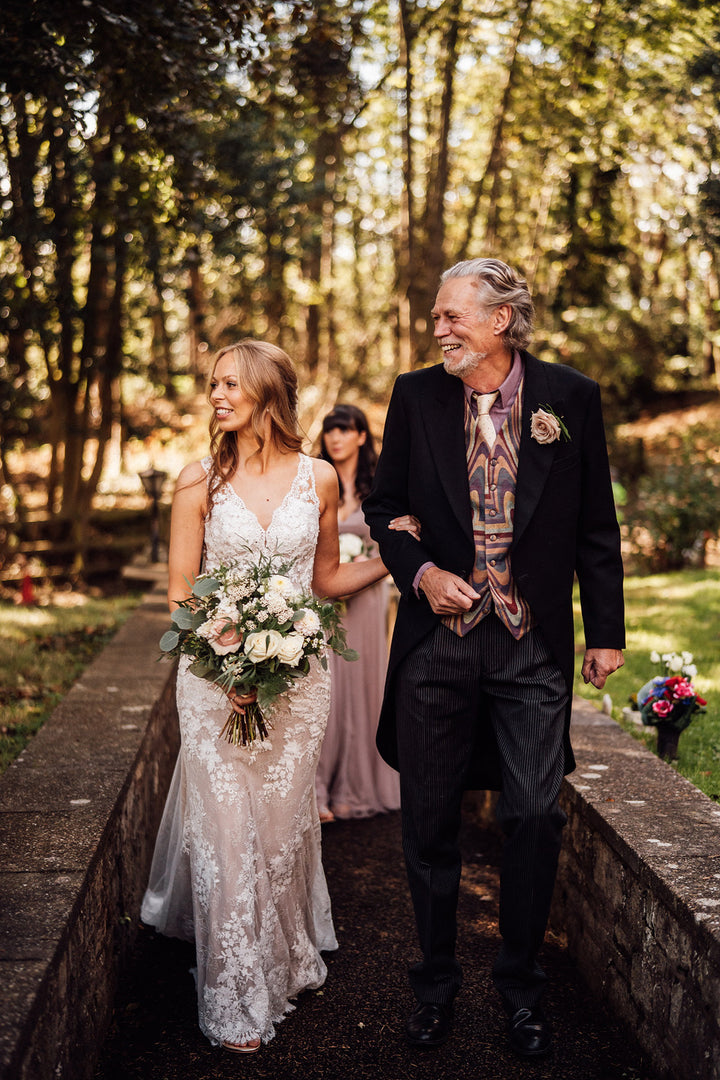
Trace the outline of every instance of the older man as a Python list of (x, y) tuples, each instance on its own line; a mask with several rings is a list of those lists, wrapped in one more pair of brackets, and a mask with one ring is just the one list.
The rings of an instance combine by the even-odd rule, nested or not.
[[(405, 1025), (410, 1044), (435, 1047), (447, 1039), (462, 972), (456, 958), (456, 913), (461, 867), (459, 836), (462, 794), (468, 788), (499, 788), (497, 816), (504, 833), (499, 925), (502, 943), (492, 974), (508, 1014), (511, 1045), (528, 1058), (548, 1052), (552, 1037), (540, 1004), (546, 977), (538, 962), (552, 895), (565, 816), (557, 800), (563, 775), (575, 767), (569, 739), (574, 647), (572, 596), (574, 574), (579, 581), (586, 646), (582, 674), (598, 688), (623, 662), (623, 575), (598, 385), (570, 367), (540, 361), (527, 352), (534, 310), (526, 281), (495, 258), (458, 263), (443, 274), (432, 316), (444, 363), (398, 377), (393, 391), (374, 487), (363, 508), (382, 555), (401, 592), (377, 743), (385, 759), (400, 770), (404, 851), (422, 956), (409, 972), (417, 1004)], [(409, 512), (421, 521), (421, 539), (389, 528), (392, 519)]]

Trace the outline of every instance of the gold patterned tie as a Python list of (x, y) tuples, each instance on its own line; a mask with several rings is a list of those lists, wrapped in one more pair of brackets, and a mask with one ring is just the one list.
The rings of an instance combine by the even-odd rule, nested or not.
[(481, 435), (489, 448), (492, 448), (496, 440), (496, 433), (494, 424), (489, 414), (492, 406), (498, 396), (499, 390), (485, 395), (473, 390), (471, 397), (477, 408), (477, 415), (475, 423)]

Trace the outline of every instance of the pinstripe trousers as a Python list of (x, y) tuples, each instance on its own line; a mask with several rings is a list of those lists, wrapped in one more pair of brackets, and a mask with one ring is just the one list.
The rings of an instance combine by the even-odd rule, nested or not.
[(419, 1002), (451, 1003), (461, 985), (461, 970), (455, 954), (461, 861), (459, 842), (462, 797), (478, 734), (486, 724), (492, 727), (501, 760), (502, 787), (496, 815), (504, 833), (499, 922), (502, 944), (493, 969), (493, 979), (509, 1013), (538, 1004), (547, 978), (536, 960), (545, 932), (566, 816), (557, 802), (564, 771), (563, 732), (568, 690), (561, 673), (537, 627), (516, 641), (493, 612), (462, 638), (440, 623), (404, 660), (396, 680), (396, 714), (401, 787), (403, 848), (423, 960), (410, 968), (410, 983)]

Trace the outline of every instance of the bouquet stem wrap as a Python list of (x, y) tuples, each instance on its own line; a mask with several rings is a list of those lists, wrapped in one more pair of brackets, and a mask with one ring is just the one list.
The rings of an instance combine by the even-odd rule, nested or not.
[(234, 746), (251, 744), (257, 739), (264, 741), (268, 736), (268, 729), (257, 701), (254, 701), (232, 710), (220, 733), (220, 737), (225, 739)]

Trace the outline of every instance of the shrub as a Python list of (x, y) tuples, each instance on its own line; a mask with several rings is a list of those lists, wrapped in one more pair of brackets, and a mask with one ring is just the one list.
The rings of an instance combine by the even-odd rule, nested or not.
[(634, 554), (652, 571), (678, 569), (687, 564), (704, 565), (705, 549), (708, 540), (720, 534), (720, 468), (711, 451), (699, 452), (684, 439), (673, 459), (656, 466), (638, 481), (635, 495), (626, 508), (624, 516), (630, 545)]

